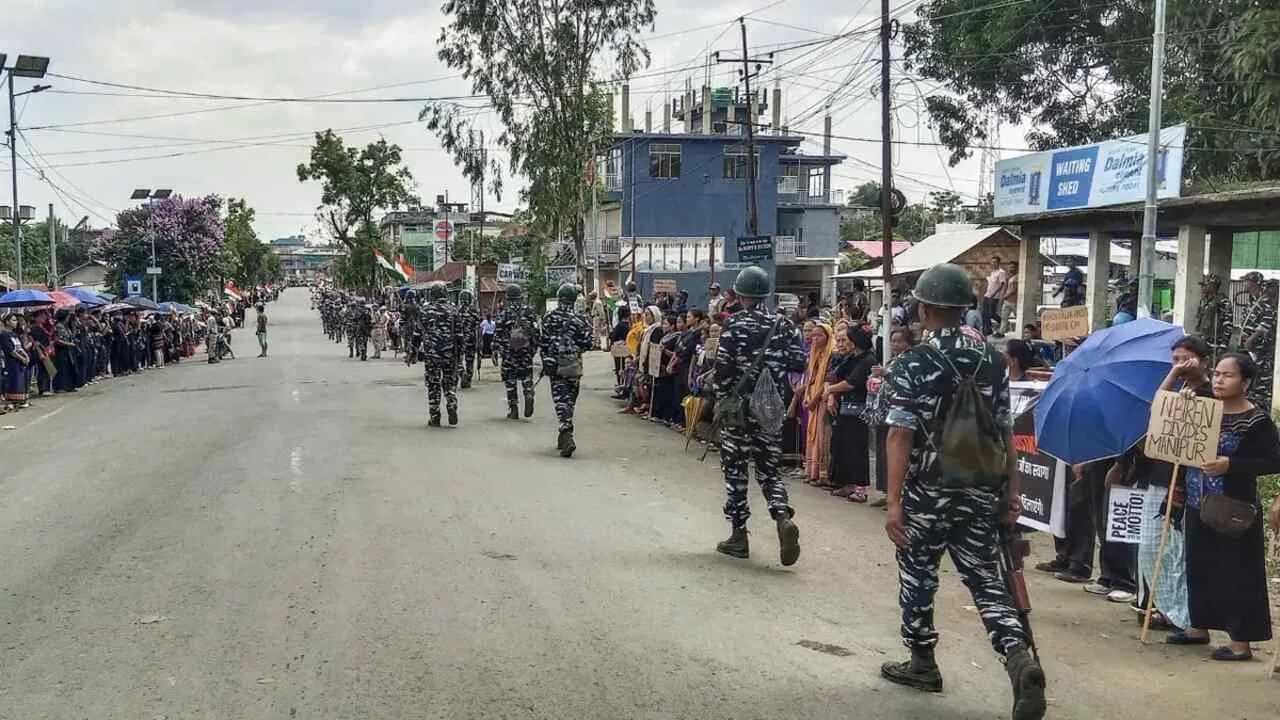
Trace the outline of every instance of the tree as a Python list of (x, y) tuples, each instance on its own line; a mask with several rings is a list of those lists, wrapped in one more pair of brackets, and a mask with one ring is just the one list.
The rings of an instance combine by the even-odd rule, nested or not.
[[(841, 241), (877, 241), (882, 239), (882, 224), (880, 211), (880, 183), (872, 181), (864, 183), (852, 192), (848, 200), (852, 216), (840, 222)], [(894, 239), (915, 243), (928, 236), (936, 221), (932, 219), (933, 213), (927, 206), (918, 203), (908, 205), (899, 213), (897, 223), (894, 227)], [(955, 204), (959, 205), (959, 197), (955, 195)]]
[(121, 211), (116, 218), (117, 230), (104, 232), (93, 246), (93, 254), (109, 266), (108, 284), (122, 288), (124, 275), (142, 275), (151, 263), (151, 250), (153, 240), (157, 264), (164, 270), (159, 279), (159, 300), (193, 301), (210, 289), (224, 268), (225, 228), (221, 212), (222, 201), (216, 194), (189, 199), (177, 196)]
[(934, 215), (935, 223), (944, 223), (954, 219), (956, 212), (962, 205), (962, 201), (959, 195), (951, 191), (933, 191), (928, 194), (930, 205), (930, 209)]
[(273, 279), (269, 266), (271, 259), (275, 259), (275, 266), (279, 268), (279, 260), (258, 237), (253, 227), (255, 212), (244, 199), (228, 198), (227, 203), (227, 213), (224, 221), (225, 227), (226, 274), (242, 287), (253, 287)]
[(321, 205), (317, 210), (317, 218), (333, 237), (351, 250), (355, 250), (359, 229), (364, 225), (376, 227), (374, 216), (378, 210), (394, 208), (417, 200), (412, 191), (414, 181), (411, 172), (401, 165), (401, 147), (380, 139), (361, 150), (346, 147), (342, 138), (331, 130), (316, 133), (310, 164), (298, 164), (297, 171), (299, 181), (317, 180), (321, 182)]
[[(588, 170), (609, 142), (612, 123), (606, 96), (599, 86), (595, 66), (607, 54), (619, 76), (627, 77), (648, 63), (648, 54), (636, 35), (651, 24), (656, 13), (652, 0), (446, 0), (442, 10), (450, 18), (440, 35), (438, 57), (470, 80), (474, 92), (487, 96), (503, 128), (494, 142), (509, 153), (508, 171), (527, 180), (524, 196), (537, 234), (557, 239), (570, 230), (579, 259), (582, 255), (582, 214), (589, 195)], [(438, 136), (471, 183), (488, 181), (491, 190), (500, 197), (502, 186), (502, 165), (488, 157), (486, 137), (466, 110), (455, 103), (437, 102), (425, 107), (420, 116)]]
[[(1153, 3), (1147, 2), (1050, 2), (993, 4), (986, 0), (932, 0), (919, 7), (919, 20), (904, 27), (906, 69), (942, 83), (947, 91), (923, 97), (930, 119), (955, 164), (995, 136), (991, 118), (1032, 127), (1025, 140), (1036, 150), (1080, 144), (1147, 132)], [(1189, 126), (1187, 162), (1192, 175), (1240, 179), (1274, 178), (1280, 174), (1280, 38), (1280, 9), (1252, 0), (1169, 0), (1167, 14), (1167, 53), (1163, 126), (1185, 121)]]

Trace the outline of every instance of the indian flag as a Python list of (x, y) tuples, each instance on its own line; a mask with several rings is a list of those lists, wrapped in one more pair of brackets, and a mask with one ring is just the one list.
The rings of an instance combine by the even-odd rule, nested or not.
[(373, 251), (378, 264), (389, 272), (405, 281), (409, 279), (407, 275), (397, 266), (392, 264), (379, 250), (375, 249)]
[(411, 264), (406, 259), (403, 255), (399, 255), (396, 260), (396, 264), (407, 281), (413, 278), (415, 271)]
[(244, 300), (239, 290), (236, 286), (234, 282), (228, 281), (224, 287), (224, 294), (236, 300)]

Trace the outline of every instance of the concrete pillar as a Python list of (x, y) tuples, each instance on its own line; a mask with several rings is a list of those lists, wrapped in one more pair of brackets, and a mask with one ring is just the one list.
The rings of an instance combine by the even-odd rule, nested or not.
[(622, 132), (628, 134), (632, 132), (632, 119), (630, 109), (630, 103), (629, 84), (623, 83), (621, 91), (621, 112)]
[(1089, 239), (1086, 296), (1086, 303), (1089, 308), (1090, 326), (1095, 331), (1106, 327), (1111, 315), (1111, 307), (1108, 296), (1108, 285), (1110, 266), (1110, 254), (1112, 234), (1102, 232), (1091, 232)]
[[(823, 150), (825, 156), (830, 156), (832, 151), (832, 118), (828, 113), (824, 118), (824, 127)], [(831, 202), (831, 189), (832, 167), (829, 163), (824, 162), (823, 171), (823, 192), (826, 198), (825, 202)]]
[(663, 132), (666, 133), (671, 133), (672, 109), (672, 101), (668, 98), (664, 103)]
[(1206, 231), (1204, 226), (1184, 225), (1179, 227), (1178, 242), (1177, 267), (1175, 277), (1173, 319), (1174, 324), (1181, 325), (1189, 332), (1195, 331), (1196, 317), (1201, 298), (1200, 284), (1205, 272), (1204, 266)]
[(651, 109), (646, 109), (644, 117), (645, 117), (645, 133), (652, 133), (653, 130), (652, 125), (653, 118)]
[(686, 89), (684, 95), (683, 108), (684, 114), (683, 116), (684, 132), (691, 135), (694, 131), (692, 107), (693, 108), (694, 95), (691, 89)]
[(1043, 292), (1043, 273), (1042, 256), (1040, 250), (1040, 239), (1038, 235), (1031, 234), (1023, 237), (1019, 252), (1019, 266), (1017, 312), (1017, 329), (1031, 322), (1039, 322), (1038, 311)]
[(711, 89), (709, 85), (704, 85), (702, 91), (702, 113), (701, 132), (708, 135), (712, 133), (712, 114), (713, 110), (712, 101)]
[(1209, 273), (1217, 274), (1221, 280), (1223, 289), (1227, 288), (1230, 281), (1234, 231), (1229, 228), (1212, 228), (1210, 232), (1210, 238), (1207, 264)]
[(781, 133), (781, 115), (782, 93), (779, 80), (775, 85), (773, 90), (772, 123), (772, 132), (775, 136)]

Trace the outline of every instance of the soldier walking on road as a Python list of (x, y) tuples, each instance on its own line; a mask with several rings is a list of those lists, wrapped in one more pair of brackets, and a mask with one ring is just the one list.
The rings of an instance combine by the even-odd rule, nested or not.
[(940, 264), (923, 273), (915, 288), (927, 339), (897, 359), (886, 382), (889, 433), (886, 442), (888, 484), (886, 532), (896, 546), (900, 577), (901, 635), (912, 656), (905, 662), (883, 664), (882, 676), (894, 683), (930, 692), (942, 691), (942, 678), (933, 654), (939, 636), (933, 623), (941, 557), (948, 552), (965, 586), (969, 589), (995, 651), (1002, 657), (1013, 687), (1013, 720), (1039, 720), (1045, 713), (1045, 676), (1029, 649), (1030, 639), (1002, 577), (999, 563), (1001, 522), (1012, 526), (1021, 510), (1020, 488), (1010, 430), (1010, 398), (1005, 364), (1000, 354), (985, 343), (960, 332), (962, 317), (973, 301), (970, 273), (955, 264)]
[(557, 447), (562, 457), (570, 458), (575, 450), (573, 416), (579, 394), (582, 371), (582, 353), (591, 350), (594, 344), (591, 327), (586, 317), (574, 311), (574, 304), (579, 294), (577, 286), (567, 283), (561, 285), (557, 293), (557, 307), (544, 317), (540, 347), (543, 375), (549, 378), (552, 397), (559, 426)]
[(512, 285), (506, 288), (506, 304), (497, 322), (496, 338), (501, 354), (501, 374), (506, 390), (509, 408), (508, 419), (519, 419), (518, 404), (518, 386), (523, 384), (524, 402), (524, 417), (531, 417), (534, 410), (534, 384), (532, 376), (533, 357), (539, 345), (539, 334), (536, 315), (533, 310), (523, 302), (523, 292), (519, 286)]
[(471, 387), (473, 377), (476, 367), (476, 357), (478, 345), (478, 335), (481, 319), (479, 311), (475, 306), (472, 292), (464, 289), (458, 295), (460, 329), (462, 336), (462, 347), (459, 356), (461, 367), (461, 387), (465, 389)]
[(424, 379), (428, 397), (430, 418), (429, 427), (441, 427), (440, 403), (443, 393), (449, 424), (453, 426), (458, 424), (458, 401), (456, 387), (457, 356), (461, 346), (459, 334), (459, 318), (457, 310), (448, 300), (445, 286), (441, 283), (434, 283), (428, 290), (428, 302), (423, 306), (421, 314), (422, 336), (421, 356), (424, 362)]
[[(768, 373), (782, 397), (784, 409), (790, 402), (790, 386), (785, 379), (788, 371), (804, 371), (806, 358), (800, 335), (793, 323), (781, 314), (774, 318), (764, 313), (763, 302), (771, 293), (771, 282), (767, 272), (752, 265), (739, 272), (734, 287), (744, 309), (730, 318), (721, 334), (715, 363), (714, 388), (718, 410), (724, 410), (738, 397), (752, 392), (759, 372)], [(778, 465), (782, 452), (781, 429), (762, 428), (749, 411), (736, 418), (726, 418), (718, 412), (722, 467), (727, 495), (724, 512), (732, 527), (731, 536), (716, 547), (719, 552), (742, 559), (749, 556), (747, 524), (750, 514), (748, 502), (749, 466), (754, 462), (756, 478), (768, 503), (770, 514), (777, 524), (782, 564), (788, 566), (797, 562), (800, 553), (799, 534)]]

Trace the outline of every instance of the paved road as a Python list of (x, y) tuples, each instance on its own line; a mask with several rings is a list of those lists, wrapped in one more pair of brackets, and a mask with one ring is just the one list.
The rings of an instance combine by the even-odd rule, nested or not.
[[(947, 693), (928, 697), (883, 684), (876, 675), (880, 661), (898, 656), (893, 562), (876, 511), (839, 502), (804, 487), (795, 491), (805, 553), (796, 568), (781, 569), (766, 512), (757, 516), (751, 561), (720, 558), (710, 550), (724, 534), (718, 473), (667, 431), (613, 413), (604, 354), (592, 356), (580, 411), (579, 454), (567, 462), (554, 453), (555, 427), (545, 386), (533, 421), (510, 422), (493, 370), (462, 398), (462, 427), (428, 431), (419, 373), (392, 361), (353, 362), (324, 338), (301, 289), (272, 306), (272, 357), (254, 360), (250, 333), (236, 335), (243, 358), (211, 367), (200, 361), (99, 385), (74, 397), (45, 401), (0, 438), (0, 719), (303, 718), (1007, 718), (1008, 684), (953, 573), (939, 599)], [(1199, 652), (1138, 647), (1128, 613), (1052, 580), (1036, 579), (1033, 587), (1055, 718), (1277, 717), (1280, 683), (1266, 684), (1262, 663), (1226, 668), (1201, 662)]]

